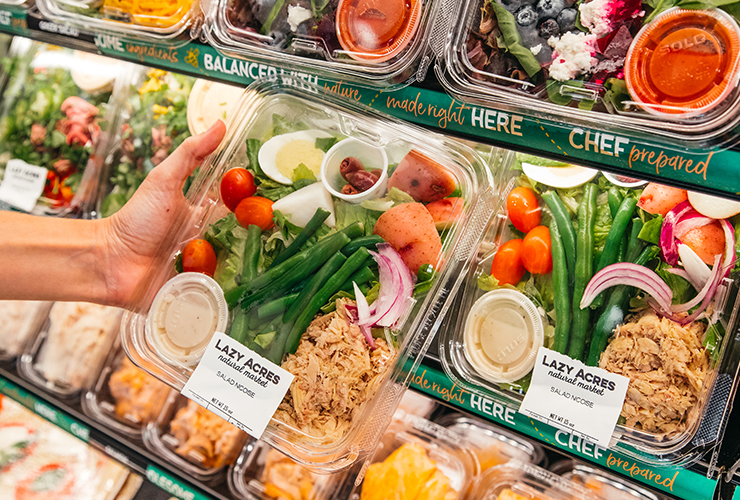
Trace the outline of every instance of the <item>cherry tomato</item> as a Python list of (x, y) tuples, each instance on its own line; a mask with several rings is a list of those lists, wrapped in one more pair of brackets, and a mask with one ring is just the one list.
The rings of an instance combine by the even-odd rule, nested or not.
[(243, 199), (239, 204), (234, 212), (240, 225), (247, 228), (251, 225), (258, 225), (263, 231), (274, 227), (273, 216), (273, 212), (272, 208), (273, 202), (266, 198), (255, 196)]
[(540, 224), (541, 216), (541, 210), (535, 194), (530, 189), (523, 187), (515, 187), (509, 194), (507, 198), (507, 208), (509, 217), (515, 228), (524, 233), (527, 233)]
[(521, 257), (523, 239), (515, 239), (507, 242), (500, 247), (496, 253), (493, 260), (491, 270), (491, 275), (498, 280), (501, 285), (505, 284), (516, 285), (523, 277), (525, 270)]
[(63, 195), (61, 191), (61, 183), (58, 175), (54, 171), (50, 170), (47, 173), (46, 181), (43, 192), (44, 197), (51, 201), (54, 206), (63, 204)]
[(256, 188), (252, 173), (243, 168), (234, 168), (226, 172), (221, 181), (220, 188), (222, 200), (229, 210), (234, 212), (237, 206), (242, 200), (255, 194)]
[(551, 242), (549, 228), (545, 226), (538, 226), (527, 233), (523, 241), (522, 248), (522, 262), (527, 271), (534, 274), (546, 274), (552, 272), (552, 265)]
[(198, 272), (213, 277), (217, 264), (217, 259), (213, 248), (210, 243), (203, 239), (196, 239), (189, 242), (183, 251), (182, 258), (182, 264), (183, 272)]

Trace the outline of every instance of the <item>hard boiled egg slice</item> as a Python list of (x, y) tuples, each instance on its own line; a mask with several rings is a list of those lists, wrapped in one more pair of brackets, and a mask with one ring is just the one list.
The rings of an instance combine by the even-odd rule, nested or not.
[(554, 188), (571, 188), (579, 186), (590, 181), (597, 175), (599, 171), (579, 166), (572, 165), (557, 167), (540, 166), (522, 162), (522, 171), (531, 179), (535, 181)]
[(266, 175), (276, 181), (283, 184), (293, 184), (292, 178), (294, 170), (302, 163), (312, 171), (318, 180), (320, 180), (320, 172), (325, 152), (315, 147), (316, 138), (328, 138), (333, 136), (329, 133), (318, 130), (305, 130), (276, 136), (268, 140), (259, 151), (258, 158), (260, 166)]

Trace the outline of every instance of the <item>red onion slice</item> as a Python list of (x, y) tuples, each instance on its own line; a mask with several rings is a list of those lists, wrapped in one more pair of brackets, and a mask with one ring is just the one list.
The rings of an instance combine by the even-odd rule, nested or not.
[(715, 258), (714, 266), (710, 277), (706, 282), (704, 286), (693, 299), (685, 303), (671, 306), (671, 311), (675, 313), (682, 312), (686, 312), (690, 310), (701, 303), (706, 295), (707, 295), (714, 282), (717, 281), (717, 274), (722, 274), (721, 255), (717, 254)]
[(716, 219), (713, 219), (703, 216), (694, 210), (693, 209), (685, 215), (676, 225), (674, 231), (675, 237), (681, 240), (686, 233), (694, 229), (700, 228), (712, 223)]
[(669, 264), (673, 266), (677, 264), (679, 256), (678, 255), (676, 240), (676, 224), (690, 211), (694, 210), (687, 200), (677, 205), (666, 214), (661, 228), (660, 245), (662, 255), (664, 260)]
[(671, 302), (673, 294), (670, 288), (655, 272), (643, 266), (631, 263), (618, 263), (607, 266), (593, 276), (585, 290), (580, 305), (581, 309), (588, 307), (599, 294), (605, 289), (622, 284), (639, 288), (654, 297), (659, 305), (667, 311), (670, 311)]

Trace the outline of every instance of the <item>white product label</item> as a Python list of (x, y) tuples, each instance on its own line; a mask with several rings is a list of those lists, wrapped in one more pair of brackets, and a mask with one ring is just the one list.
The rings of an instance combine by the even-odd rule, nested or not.
[(1, 200), (16, 208), (29, 212), (34, 208), (38, 199), (43, 192), (47, 175), (47, 169), (42, 167), (31, 165), (19, 159), (12, 159), (7, 162), (2, 182), (0, 185), (0, 200)]
[(257, 354), (222, 332), (215, 332), (200, 362), (180, 393), (243, 430), (255, 438), (259, 439), (289, 388), (294, 376), (285, 370)]
[(541, 346), (538, 352), (529, 388), (519, 410), (523, 414), (579, 436), (607, 448), (621, 411), (629, 382), (627, 377), (614, 374), (600, 368), (587, 366), (582, 362)]

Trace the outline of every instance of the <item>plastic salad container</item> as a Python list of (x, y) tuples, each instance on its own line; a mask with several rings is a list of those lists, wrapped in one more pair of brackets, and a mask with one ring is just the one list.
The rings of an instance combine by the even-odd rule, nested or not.
[(183, 33), (188, 26), (192, 26), (200, 19), (199, 4), (198, 0), (151, 1), (139, 0), (105, 0), (101, 2), (89, 0), (37, 0), (37, 5), (42, 15), (54, 21), (74, 26), (80, 29), (150, 39), (171, 39)]
[(33, 192), (29, 192), (30, 198), (8, 200), (4, 206), (37, 214), (62, 215), (80, 207), (93, 196), (101, 162), (92, 153), (96, 145), (104, 147), (107, 140), (105, 123), (116, 111), (116, 84), (121, 85), (126, 76), (129, 65), (107, 58), (36, 43), (17, 38), (12, 44), (10, 78), (4, 96), (0, 121), (0, 173), (3, 177), (8, 166), (28, 164), (46, 169), (46, 182), (36, 203), (32, 206)]
[(131, 438), (141, 439), (143, 430), (147, 423), (158, 417), (171, 390), (168, 386), (132, 364), (120, 346), (120, 338), (116, 342), (108, 355), (95, 383), (85, 393), (82, 398), (82, 407), (86, 414), (102, 422), (109, 427)]
[(636, 0), (466, 0), (458, 3), (449, 23), (450, 38), (437, 70), (444, 87), (455, 96), (467, 102), (493, 106), (566, 123), (615, 131), (651, 133), (684, 145), (688, 142), (698, 145), (715, 144), (732, 138), (740, 106), (738, 53), (740, 49), (740, 31), (735, 17), (722, 10), (688, 10), (677, 8), (654, 10), (650, 3)]
[(310, 74), (384, 88), (397, 88), (409, 83), (414, 79), (422, 80), (430, 62), (430, 39), (434, 37), (442, 39), (446, 33), (436, 25), (435, 19), (442, 0), (390, 0), (383, 2), (336, 0), (311, 3), (304, 1), (211, 0), (211, 5), (208, 9), (211, 27), (206, 33), (212, 45), (229, 57), (247, 56), (251, 59), (256, 57), (272, 65), (277, 58), (281, 65)]
[(605, 500), (663, 500), (663, 496), (646, 490), (640, 487), (633, 482), (624, 479), (616, 475), (607, 473), (601, 470), (573, 460), (565, 460), (555, 464), (550, 468), (551, 472), (558, 474), (592, 491), (601, 498)]
[(498, 465), (504, 464), (512, 460), (537, 464), (545, 459), (544, 451), (540, 446), (492, 424), (485, 421), (460, 414), (448, 414), (441, 418), (438, 423), (446, 427), (450, 430), (464, 437), (464, 443), (476, 456), (482, 471)]
[(81, 302), (56, 302), (51, 308), (47, 320), (33, 343), (28, 347), (19, 360), (19, 370), (22, 375), (37, 385), (61, 397), (74, 397), (93, 383), (118, 332), (122, 310), (116, 308)]
[(0, 362), (13, 360), (25, 350), (27, 345), (39, 331), (47, 317), (51, 306), (51, 302), (22, 301), (0, 301)]
[[(295, 408), (290, 390), (262, 436), (269, 444), (304, 465), (333, 470), (344, 468), (371, 451), (404, 392), (409, 374), (428, 345), (465, 268), (469, 250), (490, 217), (491, 181), (488, 168), (472, 150), (446, 139), (386, 117), (362, 106), (350, 106), (317, 88), (285, 76), (253, 84), (239, 103), (240, 114), (229, 120), (228, 133), (221, 150), (205, 162), (190, 189), (187, 205), (171, 228), (156, 267), (138, 289), (122, 327), (125, 348), (134, 361), (156, 364), (160, 377), (174, 387), (182, 388), (216, 328), (240, 339), (252, 349), (288, 370), (309, 386), (314, 383), (300, 361), (314, 351), (313, 339), (329, 321), (343, 333), (327, 341), (340, 360), (346, 357), (354, 369), (346, 383), (352, 384), (352, 398), (323, 406), (310, 397), (304, 400), (308, 406)], [(178, 304), (193, 293), (213, 315), (210, 323), (201, 321), (189, 334), (161, 320), (169, 299)], [(390, 326), (375, 329), (376, 340), (348, 323), (347, 316), (353, 313), (354, 281), (364, 294), (386, 297), (370, 308), (376, 316), (358, 316), (358, 324), (375, 325), (379, 320)], [(311, 227), (288, 252), (296, 250), (313, 229), (307, 245), (317, 244), (317, 259), (293, 270), (293, 264), (309, 255), (307, 251), (264, 272), (286, 245), (310, 223)], [(384, 287), (378, 281), (374, 261), (364, 244), (386, 255), (391, 262), (383, 261), (384, 277), (397, 277)], [(386, 181), (390, 193), (378, 192), (379, 197), (357, 205), (362, 190)], [(339, 383), (333, 362), (324, 355), (320, 356), (330, 385)], [(403, 257), (371, 232), (376, 231), (396, 245), (417, 248)], [(356, 156), (344, 157), (344, 137), (355, 138)], [(174, 276), (177, 265), (183, 269), (215, 273), (215, 281), (191, 271)], [(431, 213), (434, 209), (446, 235), (443, 245)], [(246, 268), (242, 265), (247, 237), (252, 241)], [(410, 190), (420, 200), (439, 202), (429, 208), (399, 188)], [(347, 193), (331, 198), (325, 183)], [(395, 172), (383, 182), (389, 166), (379, 163), (384, 155)], [(415, 181), (414, 168), (433, 176)], [(396, 234), (388, 226), (411, 221)], [(253, 176), (260, 185), (255, 196), (250, 184)], [(323, 321), (310, 322), (322, 306)], [(238, 219), (253, 226), (248, 232), (241, 228)], [(219, 253), (215, 262), (208, 256), (215, 246)], [(338, 169), (344, 162), (345, 167), (348, 183)], [(223, 203), (236, 207), (236, 218)], [(289, 349), (297, 349), (297, 355), (283, 356)], [(203, 251), (207, 259), (190, 259)], [(412, 271), (418, 278), (414, 295)], [(311, 323), (311, 336), (301, 335)], [(239, 185), (248, 188), (238, 197)], [(378, 347), (370, 353), (369, 341)]]
[(352, 500), (377, 500), (397, 497), (402, 494), (404, 498), (416, 498), (420, 493), (431, 500), (451, 500), (467, 498), (466, 493), (470, 483), (480, 471), (479, 465), (472, 451), (459, 441), (459, 435), (420, 417), (404, 413), (399, 410), (376, 449), (369, 466), (364, 471), (361, 484), (355, 486), (348, 498)]
[[(622, 452), (652, 463), (685, 463), (697, 458), (717, 437), (734, 382), (734, 370), (727, 366), (732, 343), (727, 340), (735, 325), (736, 287), (734, 278), (727, 278), (735, 265), (734, 225), (738, 222), (739, 203), (674, 188), (519, 154), (504, 168), (508, 179), (501, 200), (502, 207), (478, 247), (461, 292), (440, 337), (440, 357), (446, 373), (464, 389), (518, 406), (527, 390), (538, 349), (544, 346), (630, 379), (630, 385), (611, 444)], [(575, 230), (577, 220), (581, 220), (586, 231)], [(568, 318), (561, 325), (555, 318)]]
[(248, 437), (245, 433), (214, 414), (174, 391), (170, 391), (162, 410), (156, 420), (149, 422), (144, 431), (143, 436), (146, 447), (161, 456), (187, 474), (201, 481), (210, 482), (220, 478), (225, 468), (236, 460)]
[(537, 466), (515, 460), (503, 465), (496, 466), (481, 474), (476, 480), (468, 498), (478, 500), (598, 500), (598, 497), (585, 488), (575, 482), (563, 478)]
[(246, 445), (229, 473), (229, 487), (235, 497), (250, 500), (319, 500), (335, 498), (337, 489), (347, 475), (346, 471), (332, 474), (322, 474), (314, 473), (260, 440)]

